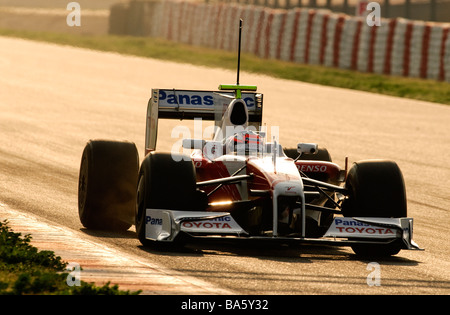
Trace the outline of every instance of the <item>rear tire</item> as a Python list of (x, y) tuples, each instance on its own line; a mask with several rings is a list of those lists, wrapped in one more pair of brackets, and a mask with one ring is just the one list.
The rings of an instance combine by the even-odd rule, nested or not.
[(162, 153), (152, 152), (143, 160), (139, 173), (137, 194), (135, 222), (138, 238), (144, 246), (155, 246), (157, 242), (146, 239), (145, 228), (146, 209), (160, 209), (194, 211), (201, 211), (206, 209), (207, 203), (207, 198), (204, 193), (196, 189), (196, 173), (194, 165), (189, 156), (174, 156), (170, 153)]
[[(396, 163), (392, 161), (380, 160), (368, 160), (357, 162), (353, 165), (348, 174), (345, 186), (349, 191), (349, 195), (343, 204), (342, 213), (347, 217), (375, 217), (398, 218), (407, 216), (407, 207), (405, 187), (403, 177), (401, 171)], [(401, 244), (380, 245), (376, 244), (372, 245), (358, 245), (351, 246), (353, 250), (357, 255), (368, 256), (389, 256), (397, 254), (401, 248)]]
[(81, 161), (78, 188), (78, 200), (79, 218), (84, 227), (91, 229), (95, 229), (121, 231), (127, 230), (132, 224), (134, 215), (137, 176), (138, 172), (139, 158), (135, 144), (130, 142), (122, 142), (98, 140), (90, 140), (86, 145), (83, 152)]

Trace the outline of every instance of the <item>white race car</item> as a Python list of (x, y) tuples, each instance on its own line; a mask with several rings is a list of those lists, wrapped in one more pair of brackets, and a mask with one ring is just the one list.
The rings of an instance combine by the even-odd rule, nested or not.
[[(356, 162), (348, 172), (332, 162), (327, 150), (310, 143), (299, 143), (297, 149), (284, 149), (275, 141), (266, 141), (266, 133), (261, 131), (263, 96), (255, 92), (256, 87), (233, 85), (220, 87), (220, 91), (209, 91), (154, 89), (148, 105), (145, 157), (139, 169), (138, 154), (134, 143), (96, 140), (88, 142), (83, 153), (79, 181), (79, 213), (82, 224), (87, 228), (126, 229), (135, 224), (138, 237), (142, 244), (147, 245), (175, 243), (186, 235), (192, 238), (219, 238), (274, 240), (288, 242), (302, 242), (351, 246), (357, 254), (377, 256), (397, 254), (401, 249), (420, 249), (412, 240), (413, 218), (407, 218), (407, 205), (403, 177), (395, 161), (371, 160)], [(181, 147), (192, 150), (190, 155), (174, 152), (157, 152), (156, 147), (158, 118), (173, 119), (199, 119), (216, 121), (215, 135), (212, 140), (198, 139), (183, 139)]]
[[(358, 255), (387, 256), (397, 254), (401, 249), (416, 250), (420, 248), (412, 241), (413, 219), (407, 217), (407, 202), (403, 177), (397, 163), (385, 160), (369, 160), (356, 162), (348, 171), (333, 163), (327, 150), (311, 143), (299, 143), (296, 149), (285, 149), (276, 141), (267, 141), (265, 129), (262, 125), (263, 95), (256, 92), (256, 86), (239, 85), (239, 58), (237, 85), (221, 85), (217, 91), (154, 89), (148, 104), (144, 159), (139, 168), (139, 156), (134, 143), (99, 140), (92, 140), (87, 143), (82, 156), (79, 180), (79, 214), (81, 222), (86, 228), (127, 230), (134, 223), (139, 241), (146, 246), (166, 246), (191, 238), (226, 239), (248, 239), (350, 246)], [(214, 136), (210, 139), (182, 139), (182, 149), (192, 150), (190, 154), (175, 152), (159, 152), (156, 148), (159, 119), (198, 119), (215, 121)]]

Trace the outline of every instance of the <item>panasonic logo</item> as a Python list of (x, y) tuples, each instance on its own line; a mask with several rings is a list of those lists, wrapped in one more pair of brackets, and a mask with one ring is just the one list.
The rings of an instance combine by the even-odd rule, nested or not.
[(163, 220), (161, 219), (163, 218), (153, 218), (150, 216), (146, 216), (146, 224), (155, 225), (162, 225)]
[(212, 95), (202, 95), (204, 96), (193, 94), (181, 94), (178, 92), (169, 94), (164, 91), (160, 90), (159, 95), (159, 100), (166, 102), (173, 105), (207, 105), (209, 106), (214, 104), (213, 97)]
[[(206, 106), (214, 106), (214, 96), (213, 92), (189, 91), (183, 91), (159, 90), (159, 100), (160, 104), (176, 105), (183, 106), (181, 105)], [(248, 108), (255, 107), (255, 102), (254, 97), (249, 96), (245, 97), (242, 97)]]

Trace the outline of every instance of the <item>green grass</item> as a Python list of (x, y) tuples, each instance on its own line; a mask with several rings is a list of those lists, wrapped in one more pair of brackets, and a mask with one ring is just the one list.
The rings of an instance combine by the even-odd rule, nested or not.
[[(431, 80), (390, 76), (325, 67), (300, 64), (269, 59), (262, 59), (249, 54), (242, 54), (241, 65), (241, 70), (281, 78), (331, 86), (358, 90), (446, 104), (450, 104), (450, 83)], [(165, 40), (152, 38), (107, 35), (99, 36), (75, 35), (26, 31), (0, 30), (0, 35), (16, 37), (86, 48), (103, 51), (117, 52), (122, 54), (168, 60), (176, 62), (229, 69), (236, 69), (236, 53), (200, 47), (179, 44)]]
[(0, 295), (122, 295), (137, 294), (141, 292), (132, 292), (119, 290), (117, 285), (112, 286), (108, 283), (101, 287), (98, 287), (91, 283), (80, 281), (80, 285), (69, 286), (66, 281), (70, 273), (64, 272), (67, 265), (60, 257), (55, 255), (52, 251), (40, 251), (30, 244), (31, 236), (13, 232), (5, 220), (0, 223)]

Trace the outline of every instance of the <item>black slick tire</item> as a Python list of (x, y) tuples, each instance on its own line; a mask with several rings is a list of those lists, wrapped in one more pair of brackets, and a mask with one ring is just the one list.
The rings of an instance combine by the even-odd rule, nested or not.
[(146, 219), (146, 209), (151, 209), (191, 211), (201, 211), (206, 209), (207, 203), (207, 198), (205, 194), (196, 189), (196, 173), (194, 165), (189, 156), (175, 155), (168, 153), (152, 152), (146, 156), (141, 165), (138, 178), (135, 222), (138, 238), (143, 245), (156, 247), (158, 242), (148, 240), (145, 233)]
[(133, 224), (136, 193), (136, 187), (139, 163), (139, 157), (135, 144), (130, 142), (124, 142), (100, 140), (90, 140), (86, 145), (83, 151), (80, 168), (78, 187), (78, 207), (80, 220), (84, 227), (91, 229), (122, 231), (126, 230)]
[[(396, 163), (392, 161), (382, 160), (368, 160), (356, 162), (348, 172), (345, 186), (349, 193), (348, 198), (344, 201), (342, 210), (345, 217), (375, 217), (398, 218), (407, 216), (407, 209), (406, 194), (403, 176), (400, 169)], [(351, 247), (356, 254), (363, 256), (389, 256), (397, 254), (400, 250), (400, 244), (385, 245), (381, 244), (368, 245), (358, 244)]]

